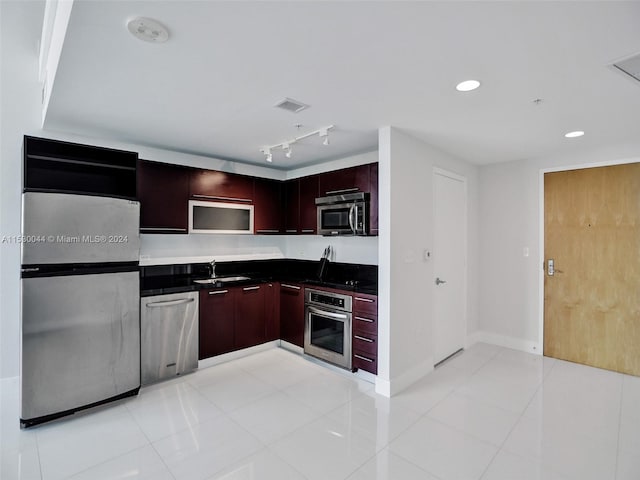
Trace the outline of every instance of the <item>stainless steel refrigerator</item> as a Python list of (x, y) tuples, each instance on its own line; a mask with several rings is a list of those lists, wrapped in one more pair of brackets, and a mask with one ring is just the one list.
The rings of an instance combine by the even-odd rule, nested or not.
[(25, 192), (23, 196), (22, 213), (22, 280), (21, 424), (26, 427), (108, 401), (136, 394), (140, 387), (139, 256), (139, 202), (125, 199), (57, 193)]

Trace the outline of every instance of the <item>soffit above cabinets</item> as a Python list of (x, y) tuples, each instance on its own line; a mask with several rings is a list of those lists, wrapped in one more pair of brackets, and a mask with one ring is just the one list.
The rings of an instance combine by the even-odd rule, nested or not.
[[(260, 147), (279, 143), (327, 125), (334, 125), (329, 146), (313, 136), (296, 144), (290, 159), (274, 150), (272, 168), (293, 169), (377, 148), (377, 129), (390, 124), (442, 150), (478, 165), (627, 142), (637, 137), (635, 113), (640, 110), (640, 95), (635, 85), (609, 67), (615, 60), (636, 53), (640, 42), (640, 2), (327, 2), (97, 1), (74, 3), (44, 125), (48, 129), (263, 165), (266, 161)], [(127, 22), (138, 16), (150, 17), (166, 26), (171, 35), (165, 43), (140, 42), (127, 31)], [(297, 113), (273, 107), (287, 97), (309, 106)], [(456, 92), (456, 83), (471, 78), (481, 81), (481, 88), (471, 92)], [(588, 134), (578, 140), (566, 141), (564, 132), (583, 129)]]

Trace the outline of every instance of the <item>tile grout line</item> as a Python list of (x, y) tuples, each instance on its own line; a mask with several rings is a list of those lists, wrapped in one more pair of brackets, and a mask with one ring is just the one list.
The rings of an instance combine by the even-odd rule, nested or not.
[[(166, 463), (164, 458), (160, 454), (149, 437), (133, 414), (126, 405), (125, 405), (134, 422), (138, 427), (147, 440), (148, 441), (148, 445), (152, 448), (154, 452), (158, 457), (171, 477), (175, 480), (177, 480), (173, 473), (169, 467)], [(162, 438), (167, 438), (166, 436)], [(162, 439), (157, 439), (160, 440)], [(145, 447), (140, 447), (143, 448)]]
[[(546, 376), (543, 373), (543, 379), (536, 389), (530, 400), (520, 414), (518, 420), (514, 424), (499, 447), (495, 454), (487, 465), (482, 473), (478, 479), (481, 480), (486, 474), (488, 470), (493, 463), (500, 452), (505, 451), (504, 446), (511, 435), (517, 426), (524, 417), (524, 414), (529, 407), (540, 390), (544, 385), (546, 378), (556, 366), (557, 362), (554, 362), (552, 366)], [(538, 463), (543, 466), (542, 460)], [(510, 451), (509, 453), (513, 455)], [(519, 456), (522, 458), (527, 458)]]
[(620, 403), (618, 423), (618, 431), (616, 447), (616, 457), (614, 475), (614, 479), (618, 479), (618, 466), (620, 454), (620, 442), (622, 422), (622, 415), (623, 405), (625, 378), (623, 374), (622, 377), (620, 392)]
[(38, 458), (38, 462), (40, 477), (41, 480), (44, 480), (44, 478), (42, 466), (42, 460), (40, 456), (40, 450), (39, 441), (37, 433), (34, 435), (36, 446), (36, 450)]

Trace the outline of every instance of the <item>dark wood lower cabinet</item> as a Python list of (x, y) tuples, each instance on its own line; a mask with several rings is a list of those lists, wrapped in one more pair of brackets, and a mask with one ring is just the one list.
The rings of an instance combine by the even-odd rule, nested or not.
[(271, 282), (266, 284), (265, 293), (265, 327), (266, 341), (271, 341), (280, 339), (280, 282)]
[(225, 288), (221, 289), (200, 291), (199, 306), (199, 359), (203, 359), (235, 350), (234, 335), (234, 322), (237, 288)]
[(280, 338), (283, 340), (303, 348), (304, 332), (304, 288), (300, 284), (282, 282), (280, 286)]
[(235, 319), (234, 323), (235, 329), (235, 349), (241, 349), (261, 344), (266, 341), (265, 322), (265, 292), (266, 286), (263, 284), (253, 286), (239, 287), (236, 296)]
[(241, 286), (200, 291), (199, 328), (199, 360), (214, 356), (254, 346), (280, 338), (280, 321), (279, 284), (274, 282), (239, 287)]
[(377, 308), (378, 300), (377, 296), (373, 295), (359, 294), (354, 294), (353, 299), (352, 334), (352, 367), (355, 369), (361, 369), (377, 375), (377, 358), (378, 348), (377, 337), (378, 329)]

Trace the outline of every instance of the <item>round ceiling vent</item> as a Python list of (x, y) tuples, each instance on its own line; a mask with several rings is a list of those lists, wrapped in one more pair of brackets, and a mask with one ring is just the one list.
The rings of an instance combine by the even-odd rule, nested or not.
[(169, 33), (166, 27), (160, 23), (152, 19), (143, 17), (138, 17), (128, 22), (127, 27), (130, 33), (140, 40), (153, 43), (162, 43), (167, 41), (169, 37)]

